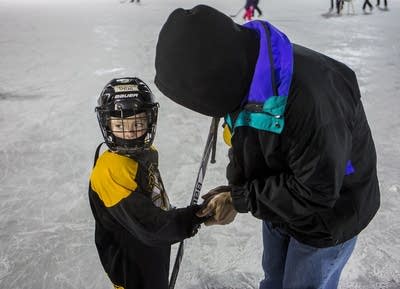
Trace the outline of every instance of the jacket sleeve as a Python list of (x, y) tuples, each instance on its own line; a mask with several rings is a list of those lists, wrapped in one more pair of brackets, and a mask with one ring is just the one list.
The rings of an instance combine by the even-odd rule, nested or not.
[[(346, 164), (351, 151), (351, 133), (342, 119), (337, 119), (312, 133), (301, 142), (292, 141), (291, 148), (287, 155), (288, 168), (281, 172), (268, 173), (265, 177), (245, 180), (242, 176), (243, 183), (232, 185), (232, 197), (235, 208), (240, 212), (250, 212), (256, 217), (282, 223), (288, 223), (295, 226), (307, 223), (309, 217), (318, 212), (334, 206), (341, 189), (346, 168)], [(243, 169), (236, 163), (235, 156), (231, 155), (228, 167), (228, 174), (235, 175), (236, 180), (241, 178), (237, 176), (243, 175)], [(259, 133), (260, 146), (268, 146), (269, 138), (274, 137), (269, 133)], [(263, 149), (264, 159), (268, 159), (269, 149)]]
[(172, 244), (178, 242), (195, 235), (200, 224), (203, 220), (194, 214), (200, 209), (200, 205), (193, 205), (185, 208), (181, 208), (165, 211), (154, 205), (151, 200), (139, 191), (136, 191), (114, 206), (107, 208), (111, 215), (129, 232), (144, 243), (150, 246), (163, 246)]

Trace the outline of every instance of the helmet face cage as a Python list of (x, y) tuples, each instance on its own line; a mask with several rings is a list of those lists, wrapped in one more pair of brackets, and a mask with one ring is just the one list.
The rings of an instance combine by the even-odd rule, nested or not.
[(129, 155), (139, 153), (150, 148), (154, 140), (156, 129), (158, 110), (158, 103), (155, 103), (152, 93), (146, 84), (139, 79), (134, 78), (113, 79), (103, 90), (99, 98), (99, 105), (96, 109), (98, 121), (105, 141), (109, 148), (113, 151)]

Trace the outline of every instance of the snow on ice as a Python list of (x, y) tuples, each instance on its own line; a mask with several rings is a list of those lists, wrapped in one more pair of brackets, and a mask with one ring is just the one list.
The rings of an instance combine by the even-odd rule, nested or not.
[[(210, 120), (177, 105), (161, 95), (153, 83), (155, 46), (160, 28), (171, 11), (178, 7), (190, 8), (201, 2), (190, 0), (142, 0), (140, 4), (122, 3), (118, 0), (81, 1), (75, 0), (0, 0), (0, 270), (0, 288), (36, 289), (41, 288), (89, 288), (103, 289), (112, 288), (99, 262), (93, 239), (94, 224), (87, 198), (87, 184), (95, 147), (101, 140), (94, 110), (97, 97), (105, 83), (115, 77), (136, 75), (150, 84), (161, 105), (156, 143), (160, 152), (160, 168), (167, 189), (174, 204), (182, 207), (189, 202)], [(381, 209), (371, 224), (360, 234), (354, 254), (343, 272), (340, 289), (400, 289), (400, 119), (399, 115), (400, 67), (400, 1), (389, 1), (389, 11), (373, 10), (371, 14), (362, 14), (362, 1), (354, 1), (356, 14), (326, 15), (331, 1), (260, 0), (260, 6), (264, 13), (263, 17), (282, 30), (295, 42), (326, 54), (347, 64), (356, 71), (378, 155), (378, 168), (382, 197)], [(197, 288), (231, 289), (257, 288), (262, 275), (261, 264), (261, 222), (248, 215), (240, 215), (232, 225), (205, 228), (195, 237), (186, 242), (186, 249), (176, 289)], [(219, 138), (216, 164), (209, 165), (203, 191), (224, 183), (225, 166), (227, 161), (225, 144)], [(208, 4), (228, 14), (233, 14), (244, 4), (244, 0), (203, 0), (202, 4)], [(242, 22), (240, 15), (235, 20)]]

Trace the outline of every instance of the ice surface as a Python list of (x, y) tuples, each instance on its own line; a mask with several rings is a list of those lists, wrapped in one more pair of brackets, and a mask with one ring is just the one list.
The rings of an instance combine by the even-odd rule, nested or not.
[[(184, 206), (189, 202), (209, 124), (208, 118), (179, 107), (161, 95), (153, 83), (155, 46), (159, 30), (169, 13), (176, 7), (190, 8), (201, 2), (190, 0), (142, 0), (141, 4), (122, 3), (118, 0), (62, 0), (0, 0), (0, 288), (31, 289), (112, 288), (100, 265), (93, 241), (93, 221), (87, 199), (87, 184), (95, 147), (101, 140), (94, 112), (97, 96), (105, 83), (114, 77), (136, 75), (150, 84), (161, 105), (160, 118), (156, 140), (160, 153), (160, 167), (166, 187), (174, 204)], [(261, 0), (260, 5), (266, 19), (282, 30), (295, 42), (325, 53), (346, 63), (356, 71), (369, 121), (375, 140), (378, 156), (378, 170), (382, 195), (382, 206), (376, 217), (366, 230), (361, 233), (353, 256), (343, 272), (340, 289), (400, 289), (400, 120), (399, 116), (400, 66), (400, 1), (389, 1), (389, 11), (374, 10), (372, 14), (363, 15), (360, 1), (355, 2), (356, 14), (329, 17), (323, 16), (329, 8), (329, 1), (310, 0), (306, 1)], [(202, 229), (196, 237), (186, 242), (186, 249), (176, 289), (215, 288), (257, 288), (261, 276), (261, 222), (248, 215), (240, 215), (232, 225)], [(226, 148), (219, 138), (216, 164), (208, 167), (204, 191), (225, 182)], [(245, 1), (233, 0), (203, 0), (203, 4), (209, 4), (229, 14), (235, 13)]]

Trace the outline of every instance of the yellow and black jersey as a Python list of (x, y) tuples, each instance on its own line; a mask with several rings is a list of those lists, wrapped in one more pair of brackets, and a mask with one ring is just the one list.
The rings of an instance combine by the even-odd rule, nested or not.
[[(147, 288), (136, 284), (153, 284), (148, 286), (150, 288), (164, 288), (168, 283), (169, 257), (170, 244), (180, 241), (191, 236), (201, 221), (194, 213), (200, 208), (196, 205), (172, 210), (158, 168), (158, 152), (153, 149), (133, 158), (108, 151), (104, 152), (97, 160), (90, 176), (89, 191), (89, 200), (96, 223), (95, 240), (101, 262), (105, 270), (114, 284), (123, 288)], [(146, 278), (157, 272), (158, 277)], [(160, 286), (159, 282), (165, 285)], [(154, 282), (158, 282), (155, 287)], [(149, 279), (158, 279), (159, 281)]]
[(140, 161), (136, 160), (126, 156), (109, 151), (104, 152), (98, 159), (91, 176), (91, 187), (97, 194), (106, 207), (110, 208), (118, 204), (138, 189), (138, 183), (142, 192), (151, 197), (154, 205), (164, 210), (170, 210), (170, 204), (167, 195), (163, 186), (157, 166), (157, 152), (154, 150), (149, 153), (144, 155), (148, 158)]
[(190, 236), (192, 232), (192, 228), (200, 222), (195, 216), (191, 208), (176, 209), (172, 210), (158, 170), (158, 152), (153, 148), (151, 151), (142, 154), (135, 159), (109, 151), (104, 152), (98, 159), (93, 169), (90, 179), (89, 194), (96, 220), (105, 225), (107, 230), (112, 231), (121, 226), (147, 245), (168, 244), (174, 243)]

